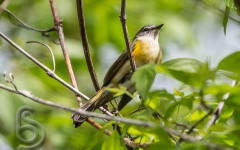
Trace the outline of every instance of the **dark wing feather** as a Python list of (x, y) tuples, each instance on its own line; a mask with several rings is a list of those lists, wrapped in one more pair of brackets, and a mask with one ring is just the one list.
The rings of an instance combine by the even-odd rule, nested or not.
[(104, 86), (108, 85), (112, 78), (118, 71), (128, 58), (128, 55), (126, 49), (118, 58), (109, 69), (105, 76), (103, 83), (103, 87)]

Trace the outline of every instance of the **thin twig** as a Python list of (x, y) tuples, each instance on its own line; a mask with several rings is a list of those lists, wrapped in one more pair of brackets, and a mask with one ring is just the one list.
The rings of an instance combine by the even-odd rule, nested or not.
[(83, 47), (84, 52), (86, 61), (91, 78), (96, 91), (100, 90), (100, 87), (98, 81), (93, 65), (90, 53), (89, 47), (87, 34), (86, 29), (84, 16), (82, 0), (76, 0), (77, 6), (78, 17), (78, 21), (80, 29), (80, 33)]
[(51, 54), (53, 66), (53, 68), (52, 72), (55, 72), (56, 68), (56, 65), (54, 55), (52, 50), (48, 45), (41, 42), (35, 41), (29, 41), (25, 43), (37, 43), (42, 45), (46, 47), (47, 47)]
[(17, 86), (14, 84), (14, 77), (12, 73), (9, 74), (9, 79), (7, 79), (6, 74), (6, 70), (3, 74), (3, 79), (4, 77), (5, 82), (11, 83), (13, 86), (16, 92), (18, 92)]
[(4, 0), (1, 5), (0, 8), (0, 17), (1, 15), (4, 10), (4, 8), (5, 10), (7, 6), (10, 2), (10, 0)]
[(120, 18), (120, 22), (121, 20), (124, 35), (126, 46), (128, 54), (128, 55), (130, 62), (133, 73), (136, 69), (136, 64), (133, 58), (132, 52), (130, 44), (129, 36), (127, 27), (126, 22), (126, 0), (122, 0), (121, 7), (121, 15), (119, 16)]
[[(8, 10), (4, 8), (0, 7), (0, 10), (4, 10), (7, 14), (11, 23), (16, 26), (21, 27), (25, 29), (31, 30), (34, 31), (41, 33), (41, 35), (51, 39), (53, 43), (57, 44), (58, 45), (59, 45), (49, 33), (49, 32), (56, 31), (56, 30), (55, 26), (49, 29), (45, 30), (37, 29), (32, 27), (28, 25), (22, 21), (11, 12)], [(19, 23), (16, 23), (10, 18), (12, 17)]]
[[(58, 15), (54, 2), (54, 0), (49, 0), (52, 12), (52, 16), (53, 14), (55, 28), (57, 29), (59, 39), (62, 50), (64, 56), (68, 71), (71, 82), (74, 88), (78, 89), (77, 83), (75, 78), (71, 63), (68, 53), (68, 52), (65, 41), (62, 25), (62, 21), (59, 19)], [(80, 97), (76, 94), (75, 93), (79, 106), (81, 106), (82, 105), (82, 101)]]
[[(44, 31), (44, 33), (48, 32), (55, 31), (54, 27), (46, 30), (42, 30), (34, 28), (28, 25), (22, 21), (11, 12), (8, 10), (4, 8), (0, 8), (2, 9), (6, 12), (7, 12), (8, 15), (10, 20), (12, 23), (13, 24), (17, 26), (22, 27), (29, 30), (33, 30), (34, 31), (43, 33)], [(21, 24), (18, 24), (12, 21), (14, 20), (11, 20), (11, 16), (19, 22)]]

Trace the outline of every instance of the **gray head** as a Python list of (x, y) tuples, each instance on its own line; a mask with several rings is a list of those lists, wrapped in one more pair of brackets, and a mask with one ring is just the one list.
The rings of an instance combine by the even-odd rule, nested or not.
[(139, 37), (146, 36), (151, 37), (155, 40), (159, 40), (158, 39), (159, 32), (161, 28), (164, 24), (159, 24), (161, 25), (148, 25), (141, 28), (136, 35), (134, 39), (138, 38)]

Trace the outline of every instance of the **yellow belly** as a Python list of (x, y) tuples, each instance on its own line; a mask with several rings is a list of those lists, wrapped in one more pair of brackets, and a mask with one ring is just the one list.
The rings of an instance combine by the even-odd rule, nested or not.
[(133, 56), (138, 67), (139, 67), (148, 63), (160, 64), (161, 62), (162, 54), (159, 45), (154, 41), (150, 39), (139, 39), (141, 40), (137, 40), (136, 43), (133, 48)]

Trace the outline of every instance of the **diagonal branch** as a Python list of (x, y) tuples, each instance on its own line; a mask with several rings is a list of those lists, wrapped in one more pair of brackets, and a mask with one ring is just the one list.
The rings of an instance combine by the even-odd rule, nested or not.
[(100, 87), (98, 81), (93, 65), (91, 58), (91, 56), (90, 54), (88, 41), (86, 29), (84, 16), (82, 0), (76, 0), (77, 6), (78, 16), (78, 20), (80, 29), (80, 33), (83, 47), (84, 52), (86, 61), (91, 78), (96, 91), (100, 90)]
[(8, 5), (10, 2), (10, 0), (4, 0), (1, 5), (0, 8), (0, 17), (1, 15), (4, 10)]
[(24, 90), (17, 90), (17, 91), (13, 88), (6, 86), (2, 84), (0, 84), (0, 88), (8, 91), (12, 93), (18, 94), (30, 99), (38, 103), (40, 103), (49, 106), (57, 108), (62, 108), (60, 109), (66, 110), (71, 112), (75, 112), (85, 116), (95, 117), (103, 119), (111, 120), (120, 122), (135, 125), (149, 127), (155, 127), (158, 125), (152, 122), (149, 122), (137, 120), (125, 118), (112, 116), (101, 114), (96, 113), (92, 112), (88, 112), (83, 110), (70, 107), (52, 102), (48, 100), (45, 100), (41, 98), (34, 96), (31, 92)]
[[(38, 32), (42, 34), (42, 36), (44, 36), (51, 39), (53, 43), (57, 44), (58, 45), (60, 44), (58, 43), (57, 43), (49, 33), (49, 32), (56, 31), (55, 27), (53, 27), (49, 29), (45, 30), (37, 29), (25, 23), (13, 14), (13, 13), (1, 6), (0, 7), (0, 11), (4, 11), (6, 12), (11, 23), (16, 26), (21, 27), (25, 29), (34, 31)], [(12, 17), (18, 22), (16, 23), (14, 22), (11, 17)]]
[(125, 41), (128, 54), (128, 55), (130, 62), (133, 73), (136, 69), (136, 64), (133, 58), (132, 54), (131, 45), (130, 47), (130, 42), (129, 38), (128, 31), (126, 23), (126, 0), (122, 0), (121, 7), (121, 15), (118, 17), (120, 17), (120, 21), (121, 21), (124, 34)]
[[(68, 71), (71, 82), (74, 88), (78, 89), (77, 83), (75, 78), (71, 63), (68, 53), (68, 52), (65, 41), (62, 25), (62, 21), (59, 19), (58, 15), (54, 2), (54, 0), (49, 0), (52, 12), (52, 16), (53, 14), (55, 28), (57, 29), (59, 39), (62, 50), (64, 56)], [(81, 98), (76, 93), (76, 96), (79, 106), (81, 106), (82, 102)]]

